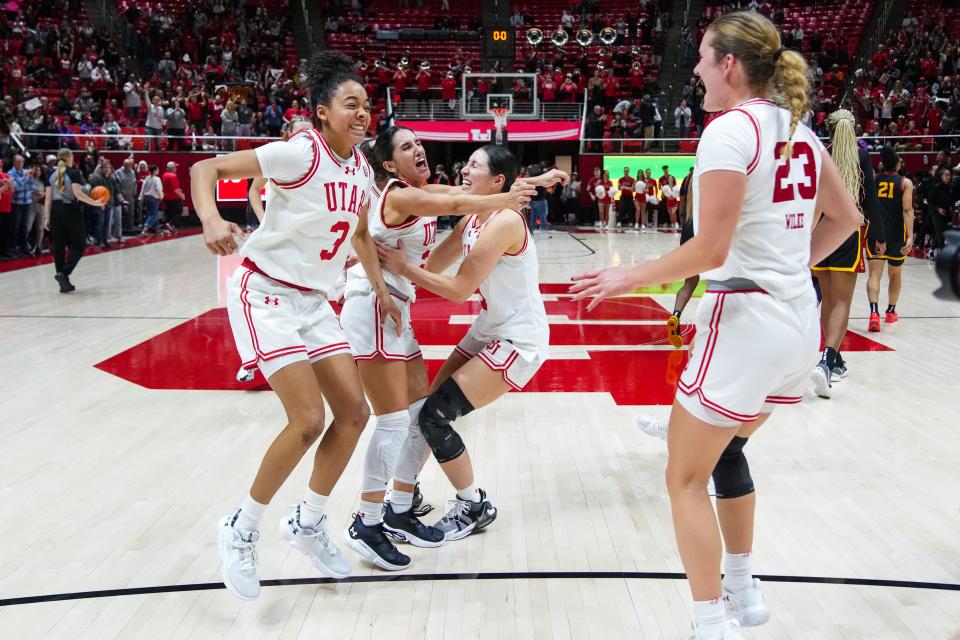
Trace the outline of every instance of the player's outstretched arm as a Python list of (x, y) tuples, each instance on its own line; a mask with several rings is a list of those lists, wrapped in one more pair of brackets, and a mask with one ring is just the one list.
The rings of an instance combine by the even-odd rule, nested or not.
[(417, 188), (393, 189), (384, 204), (392, 210), (404, 216), (414, 215), (424, 217), (433, 217), (451, 215), (464, 215), (497, 211), (504, 209), (522, 209), (536, 193), (536, 188), (516, 182), (509, 192), (489, 195), (471, 195), (458, 190), (452, 193), (441, 194)]
[(914, 185), (910, 179), (904, 177), (901, 182), (902, 196), (902, 209), (903, 217), (906, 233), (906, 241), (904, 246), (901, 250), (902, 255), (908, 256), (913, 247), (914, 237), (914, 220), (915, 216), (914, 212), (913, 203)]
[(204, 241), (209, 250), (216, 255), (230, 255), (238, 248), (236, 237), (243, 238), (243, 232), (237, 224), (223, 220), (216, 206), (215, 197), (215, 187), (219, 179), (261, 178), (261, 169), (255, 150), (245, 150), (203, 160), (194, 164), (190, 169), (191, 183), (191, 194), (195, 210), (202, 223), (204, 232)]
[(691, 240), (659, 259), (632, 267), (611, 267), (573, 277), (574, 282), (569, 291), (575, 294), (573, 300), (593, 298), (586, 309), (591, 310), (602, 300), (612, 296), (625, 294), (637, 287), (666, 283), (690, 277), (721, 266), (726, 259), (741, 212), (746, 188), (746, 174), (731, 170), (712, 170), (702, 174), (699, 187), (703, 193), (724, 193), (724, 198), (709, 198), (701, 200), (698, 233)]
[(504, 254), (512, 249), (519, 249), (523, 242), (526, 234), (525, 221), (518, 215), (503, 215), (490, 222), (453, 277), (430, 272), (406, 261), (401, 249), (397, 249), (378, 243), (377, 247), (383, 267), (390, 271), (408, 278), (417, 285), (456, 303), (463, 303), (475, 292), (493, 269), (497, 262)]
[(423, 268), (428, 271), (434, 273), (441, 273), (447, 270), (461, 256), (462, 250), (461, 240), (464, 226), (466, 225), (469, 218), (461, 218), (453, 230), (436, 248), (432, 250)]

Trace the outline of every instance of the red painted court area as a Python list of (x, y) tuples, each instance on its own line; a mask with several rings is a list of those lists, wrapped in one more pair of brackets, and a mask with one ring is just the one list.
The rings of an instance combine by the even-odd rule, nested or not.
[[(664, 322), (669, 314), (648, 296), (606, 300), (588, 314), (584, 303), (563, 299), (545, 301), (548, 315), (566, 317), (570, 322), (551, 325), (551, 344), (558, 346), (583, 346), (588, 358), (549, 359), (523, 392), (608, 392), (619, 405), (668, 404), (672, 402), (676, 385), (687, 359), (687, 350), (652, 349), (667, 344)], [(150, 389), (227, 390), (262, 390), (270, 388), (259, 373), (253, 383), (238, 383), (235, 378), (240, 361), (235, 349), (225, 309), (214, 309), (95, 365), (99, 369)], [(414, 330), (421, 344), (427, 346), (447, 345), (452, 350), (469, 328), (467, 324), (450, 324), (451, 316), (474, 315), (481, 309), (477, 301), (458, 305), (427, 293), (412, 306)], [(861, 335), (848, 332), (842, 347), (844, 351), (887, 351), (891, 349)], [(542, 286), (545, 293), (566, 292), (567, 284), (547, 284)], [(439, 370), (443, 360), (428, 360), (426, 364), (431, 376)], [(603, 349), (611, 346), (634, 346), (627, 350)], [(636, 321), (657, 321), (653, 324), (635, 324)], [(591, 324), (590, 321), (607, 321), (611, 324)], [(692, 335), (693, 328), (685, 325), (684, 330)]]

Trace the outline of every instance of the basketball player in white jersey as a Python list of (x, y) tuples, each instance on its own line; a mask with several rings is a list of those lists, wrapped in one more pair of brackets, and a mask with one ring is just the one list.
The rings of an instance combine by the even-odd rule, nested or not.
[[(783, 49), (775, 25), (756, 12), (729, 12), (709, 26), (700, 48), (701, 59), (695, 70), (705, 84), (704, 110), (725, 112), (707, 126), (699, 146), (693, 179), (695, 236), (659, 260), (629, 268), (610, 268), (576, 277), (575, 299), (594, 297), (589, 307), (612, 295), (697, 274), (708, 280), (707, 292), (697, 310), (697, 340), (680, 381), (669, 424), (667, 480), (679, 550), (695, 602), (692, 639), (741, 639), (739, 627), (765, 623), (769, 616), (758, 582), (751, 575), (755, 493), (743, 449), (748, 437), (762, 425), (776, 405), (799, 403), (811, 367), (818, 361), (820, 332), (816, 301), (808, 269), (828, 255), (856, 230), (861, 217), (833, 162), (814, 134), (798, 122), (808, 109), (807, 65), (799, 54)], [(706, 490), (708, 476), (715, 480), (719, 526)], [(766, 98), (771, 95), (782, 96), (785, 109)], [(811, 233), (811, 225), (818, 211), (825, 216)], [(720, 553), (726, 548), (722, 583)]]
[[(229, 591), (244, 600), (259, 596), (256, 545), (265, 508), (309, 448), (320, 438), (304, 500), (279, 522), (280, 535), (327, 575), (339, 579), (351, 573), (351, 564), (330, 538), (325, 525), (327, 499), (351, 456), (369, 414), (358, 374), (346, 339), (325, 295), (342, 271), (351, 241), (381, 301), (383, 315), (400, 327), (400, 316), (380, 273), (373, 242), (366, 230), (366, 212), (374, 172), (355, 146), (362, 140), (370, 121), (367, 95), (349, 57), (325, 50), (315, 56), (309, 75), (319, 128), (294, 135), (289, 140), (201, 161), (191, 169), (193, 196), (208, 248), (218, 256), (235, 252), (240, 228), (220, 218), (213, 198), (216, 180), (267, 177), (272, 181), (269, 214), (242, 247), (243, 265), (233, 276), (227, 306), (236, 344), (245, 367), (259, 367), (283, 404), (288, 423), (268, 449), (242, 506), (219, 521), (218, 539), (222, 576)], [(324, 432), (324, 398), (331, 407), (333, 422)]]
[[(470, 459), (463, 442), (451, 425), (454, 420), (490, 403), (509, 391), (526, 385), (548, 356), (549, 327), (539, 286), (539, 269), (535, 244), (529, 234), (524, 216), (512, 208), (462, 218), (452, 233), (431, 254), (424, 268), (408, 259), (404, 250), (377, 243), (384, 269), (454, 302), (464, 302), (479, 289), (482, 311), (435, 378), (417, 418), (421, 434), (457, 492), (453, 507), (435, 526), (444, 532), (446, 540), (458, 540), (492, 523), (497, 512), (475, 479)], [(477, 196), (507, 192), (517, 177), (517, 160), (507, 149), (492, 144), (475, 151), (461, 172), (463, 191)], [(535, 179), (538, 187), (568, 180), (564, 172), (553, 171)], [(440, 275), (462, 255), (463, 260), (455, 276)]]
[[(426, 448), (416, 420), (428, 392), (427, 369), (410, 323), (411, 306), (416, 297), (415, 285), (409, 279), (386, 271), (382, 274), (400, 311), (403, 325), (400, 336), (380, 323), (380, 304), (361, 265), (348, 270), (341, 321), (376, 419), (376, 428), (366, 451), (360, 508), (343, 536), (346, 544), (367, 560), (384, 570), (399, 570), (408, 567), (411, 559), (392, 544), (388, 536), (422, 547), (437, 547), (445, 540), (443, 531), (423, 525), (412, 512), (416, 475), (423, 462)], [(379, 133), (374, 146), (372, 164), (378, 177), (367, 218), (370, 235), (378, 242), (401, 247), (410, 262), (422, 267), (437, 243), (437, 216), (522, 209), (536, 193), (536, 189), (518, 183), (507, 193), (475, 195), (455, 189), (436, 194), (417, 187), (425, 185), (431, 174), (426, 154), (416, 134), (408, 128), (391, 126)], [(395, 477), (402, 482), (395, 483), (390, 502), (383, 505), (388, 481)]]

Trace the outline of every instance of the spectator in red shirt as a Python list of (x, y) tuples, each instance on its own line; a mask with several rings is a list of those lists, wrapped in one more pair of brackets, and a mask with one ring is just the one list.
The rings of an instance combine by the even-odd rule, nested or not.
[(285, 110), (283, 118), (285, 126), (289, 125), (293, 117), (297, 116), (301, 116), (309, 118), (310, 114), (308, 110), (301, 108), (299, 100), (295, 99), (291, 102), (291, 107)]
[(448, 107), (452, 110), (456, 108), (456, 101), (457, 97), (456, 92), (456, 81), (453, 72), (448, 72), (441, 83), (442, 99), (448, 103)]
[(179, 225), (183, 210), (185, 195), (181, 187), (177, 171), (178, 166), (176, 162), (171, 161), (166, 164), (166, 171), (161, 177), (164, 196), (165, 216), (166, 227), (172, 231)]

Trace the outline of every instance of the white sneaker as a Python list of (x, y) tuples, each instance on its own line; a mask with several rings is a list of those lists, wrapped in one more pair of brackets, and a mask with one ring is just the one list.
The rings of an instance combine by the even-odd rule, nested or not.
[(678, 231), (680, 230), (680, 226), (679, 223), (674, 223), (673, 227), (674, 231)]
[(659, 418), (647, 415), (642, 415), (637, 418), (637, 426), (646, 434), (660, 439), (666, 442), (668, 434), (668, 420), (663, 418)]
[(239, 514), (238, 510), (232, 514), (225, 516), (218, 522), (218, 551), (223, 581), (229, 592), (243, 600), (256, 600), (261, 590), (257, 566), (256, 544), (259, 539), (259, 532), (234, 529), (233, 525)]
[(639, 229), (639, 223), (635, 223), (633, 226), (634, 229)]
[(332, 542), (325, 525), (326, 515), (322, 517), (319, 523), (313, 527), (307, 527), (300, 524), (300, 506), (296, 505), (292, 512), (281, 520), (278, 527), (281, 537), (296, 549), (308, 557), (315, 568), (325, 575), (337, 579), (346, 578), (352, 571), (352, 565), (343, 552)]
[(641, 225), (640, 228), (641, 233), (646, 233), (646, 232), (647, 229), (645, 225)]
[(831, 398), (832, 392), (830, 379), (831, 380), (832, 374), (825, 362), (819, 362), (811, 373), (811, 379), (814, 385), (814, 389), (817, 396), (827, 399)]
[(243, 383), (249, 383), (254, 381), (255, 377), (255, 373), (253, 369), (248, 369), (241, 367), (238, 371), (236, 375), (236, 381)]
[(695, 622), (691, 622), (691, 631), (688, 640), (743, 640), (743, 637), (739, 631), (740, 627), (736, 620), (727, 619), (721, 627), (710, 626), (714, 628), (708, 633)]
[(723, 590), (726, 597), (728, 614), (736, 619), (741, 627), (750, 627), (764, 624), (769, 620), (770, 614), (765, 604), (761, 588), (761, 581), (754, 577), (752, 585), (736, 592), (730, 591), (725, 586)]

